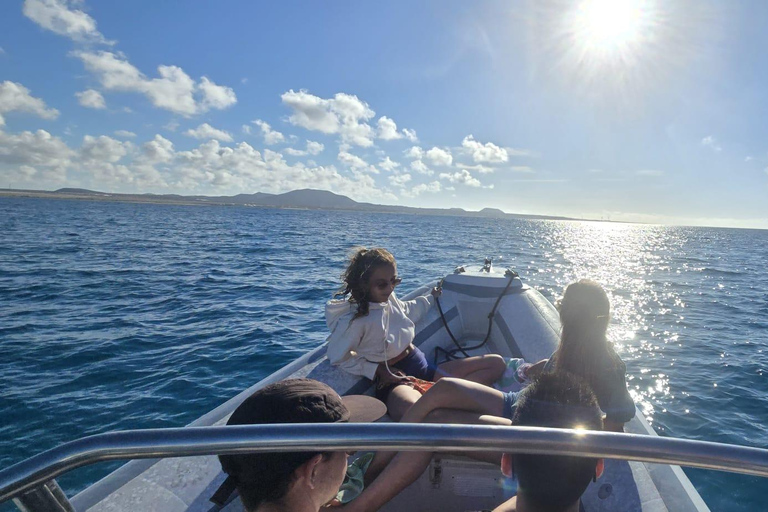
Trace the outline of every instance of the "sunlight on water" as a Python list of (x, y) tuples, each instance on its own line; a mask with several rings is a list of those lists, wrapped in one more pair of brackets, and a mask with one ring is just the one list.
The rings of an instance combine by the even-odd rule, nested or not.
[[(659, 282), (652, 276), (681, 271), (669, 264), (668, 255), (674, 252), (674, 247), (684, 242), (664, 227), (613, 223), (572, 222), (568, 223), (553, 223), (549, 238), (544, 245), (550, 248), (548, 257), (561, 271), (557, 281), (558, 294), (569, 282), (586, 277), (600, 282), (608, 292), (612, 308), (612, 322), (609, 329), (609, 338), (630, 368), (634, 366), (633, 361), (644, 362), (666, 359), (662, 347), (678, 340), (685, 304), (669, 282)], [(670, 394), (669, 378), (663, 373), (641, 366), (639, 375), (630, 373), (629, 382), (630, 392), (650, 422), (654, 420), (655, 404), (662, 397)], [(647, 318), (663, 317), (667, 325), (677, 326), (661, 330), (653, 329)], [(654, 367), (661, 367), (664, 363), (656, 363)]]
[[(326, 340), (323, 304), (337, 287), (347, 251), (352, 245), (385, 246), (397, 257), (403, 295), (450, 272), (458, 265), (476, 265), (491, 255), (497, 267), (513, 267), (527, 283), (555, 303), (569, 282), (591, 277), (606, 288), (613, 308), (609, 336), (627, 366), (628, 388), (641, 409), (661, 435), (759, 446), (768, 435), (768, 321), (768, 232), (609, 223), (399, 215), (39, 201), (0, 201), (0, 224), (6, 233), (0, 245), (0, 310), (8, 313), (0, 331), (0, 376), (6, 391), (0, 400), (0, 414), (12, 420), (0, 424), (0, 463), (6, 465), (80, 436), (119, 429), (177, 427), (188, 423)], [(725, 500), (737, 494), (739, 501), (758, 511), (765, 497), (748, 486), (754, 480), (721, 473), (688, 472), (712, 510), (734, 510)], [(108, 467), (92, 466), (62, 477), (60, 483), (70, 494), (105, 475)]]

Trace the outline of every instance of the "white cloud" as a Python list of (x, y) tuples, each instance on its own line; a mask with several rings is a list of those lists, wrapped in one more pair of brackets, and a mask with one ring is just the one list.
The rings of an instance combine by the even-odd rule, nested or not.
[(318, 131), (328, 134), (340, 134), (342, 142), (369, 148), (373, 143), (374, 129), (366, 122), (374, 117), (375, 113), (368, 105), (356, 96), (338, 92), (333, 99), (324, 99), (311, 94), (304, 90), (297, 91), (290, 90), (281, 96), (282, 102), (293, 110), (288, 119), (290, 123), (314, 131)]
[(23, 14), (43, 28), (78, 42), (110, 44), (115, 42), (107, 41), (101, 33), (97, 30), (95, 21), (91, 16), (79, 9), (69, 7), (81, 3), (76, 1), (58, 0), (25, 0), (23, 7)]
[(135, 138), (136, 136), (137, 135), (133, 132), (125, 130), (118, 130), (113, 133), (117, 136), (124, 138)]
[(233, 140), (232, 136), (228, 132), (214, 128), (207, 123), (203, 123), (195, 129), (189, 129), (183, 134), (197, 139), (214, 139), (227, 142), (231, 142)]
[(432, 175), (435, 173), (430, 169), (420, 160), (416, 160), (411, 162), (410, 167), (413, 170), (422, 174), (428, 175)]
[(440, 179), (448, 180), (451, 183), (463, 184), (469, 186), (474, 187), (478, 187), (482, 186), (480, 181), (473, 177), (468, 170), (463, 169), (455, 173), (442, 173), (439, 175)]
[(248, 125), (242, 125), (242, 132), (247, 135), (250, 135), (252, 132), (251, 127)]
[(78, 99), (78, 103), (83, 107), (95, 109), (106, 109), (106, 104), (104, 98), (101, 93), (92, 89), (91, 89), (75, 93), (75, 95)]
[(144, 159), (151, 163), (166, 163), (171, 161), (174, 156), (174, 149), (173, 144), (170, 140), (166, 139), (157, 133), (153, 140), (145, 143), (142, 145)]
[(231, 88), (215, 84), (206, 77), (202, 77), (198, 84), (178, 66), (158, 66), (158, 78), (148, 78), (120, 54), (105, 51), (95, 52), (78, 51), (72, 54), (81, 59), (88, 70), (96, 75), (103, 87), (108, 90), (140, 93), (145, 95), (155, 107), (167, 110), (187, 117), (193, 115), (203, 113), (211, 109), (224, 109), (236, 103), (236, 96)]
[(744, 161), (747, 162), (749, 162), (753, 160), (753, 157), (751, 156), (747, 156)]
[(385, 116), (379, 118), (377, 125), (377, 135), (379, 139), (386, 140), (394, 140), (403, 138), (403, 135), (398, 132), (396, 123), (391, 119)]
[(6, 53), (6, 52), (1, 46), (0, 48), (0, 55), (5, 55)]
[(314, 131), (318, 131), (328, 134), (338, 133), (340, 124), (338, 116), (331, 109), (332, 101), (320, 98), (309, 93), (303, 90), (297, 92), (290, 90), (281, 96), (282, 102), (293, 110), (293, 114), (289, 117), (289, 122), (295, 125)]
[(392, 185), (398, 187), (403, 187), (412, 179), (411, 175), (406, 173), (407, 174), (401, 174), (393, 175), (389, 176), (389, 180)]
[(449, 166), (452, 164), (453, 160), (452, 156), (449, 150), (444, 149), (436, 147), (433, 148), (427, 151), (425, 155), (428, 160), (430, 160), (433, 165), (444, 166)]
[(163, 126), (163, 128), (169, 131), (174, 132), (177, 130), (180, 125), (180, 123), (179, 122), (175, 120), (171, 120)]
[(506, 150), (490, 142), (484, 144), (479, 142), (474, 139), (473, 135), (470, 134), (462, 140), (462, 147), (466, 149), (472, 156), (473, 160), (477, 163), (502, 163), (508, 161), (508, 154)]
[(324, 144), (317, 142), (308, 140), (306, 146), (306, 150), (301, 150), (293, 148), (285, 148), (285, 153), (293, 156), (297, 156), (316, 155), (322, 152), (325, 148)]
[(386, 158), (379, 163), (379, 167), (389, 172), (391, 172), (400, 167), (399, 163), (391, 160), (389, 156), (386, 157)]
[(311, 141), (307, 140), (307, 152), (312, 155), (317, 155), (322, 152), (323, 152), (325, 148), (324, 144), (315, 141)]
[(403, 190), (402, 193), (404, 196), (411, 197), (416, 197), (425, 192), (431, 193), (435, 193), (440, 192), (443, 188), (439, 181), (434, 181), (430, 183), (423, 183), (410, 188), (410, 190)]
[(510, 169), (511, 170), (515, 172), (531, 173), (535, 172), (533, 171), (535, 170), (528, 166), (511, 166)]
[(415, 130), (404, 128), (403, 130), (402, 128), (402, 133), (407, 140), (413, 143), (419, 142)]
[(701, 141), (701, 145), (707, 147), (711, 148), (714, 152), (719, 152), (723, 149), (718, 143), (716, 139), (712, 136), (706, 136)]
[(196, 88), (200, 93), (202, 97), (200, 101), (200, 110), (204, 112), (211, 109), (223, 110), (233, 105), (238, 101), (232, 88), (215, 84), (214, 82), (203, 76)]
[(115, 163), (127, 155), (132, 146), (131, 142), (123, 142), (104, 135), (96, 137), (86, 135), (83, 140), (83, 143), (80, 150), (81, 156), (84, 161), (98, 162)]
[(355, 173), (350, 177), (341, 175), (335, 167), (331, 166), (308, 167), (304, 164), (288, 165), (277, 152), (265, 150), (263, 156), (248, 144), (243, 142), (233, 147), (224, 147), (214, 140), (202, 144), (194, 150), (178, 153), (176, 160), (177, 165), (174, 176), (177, 183), (189, 189), (203, 185), (210, 185), (223, 190), (232, 189), (239, 190), (257, 190), (274, 193), (301, 188), (312, 188), (329, 190), (360, 199), (371, 199), (385, 197), (389, 199), (397, 199), (391, 194), (384, 193), (376, 187), (372, 177), (364, 173)]
[(422, 148), (418, 146), (413, 146), (404, 152), (404, 155), (408, 158), (416, 159), (420, 159), (424, 157), (424, 152)]
[(376, 174), (379, 173), (378, 169), (371, 165), (359, 156), (350, 153), (344, 149), (340, 149), (338, 155), (338, 159), (341, 163), (350, 168), (356, 170), (366, 170)]
[(229, 194), (258, 191), (278, 193), (301, 188), (329, 190), (362, 201), (398, 200), (391, 192), (379, 188), (368, 171), (372, 166), (342, 172), (333, 166), (319, 166), (311, 160), (288, 165), (279, 152), (264, 150), (263, 154), (246, 143), (226, 146), (216, 140), (205, 141), (190, 151), (175, 151), (172, 142), (159, 135), (137, 147), (130, 142), (124, 142), (105, 136), (85, 136), (79, 150), (72, 150), (60, 139), (41, 130), (11, 135), (0, 131), (0, 180), (51, 188), (66, 185), (118, 192), (163, 192), (187, 194), (204, 193)]
[(492, 173), (496, 170), (495, 168), (480, 164), (472, 165), (465, 165), (457, 163), (457, 166), (471, 171), (475, 171), (481, 174), (487, 174)]
[(71, 167), (77, 154), (60, 139), (43, 130), (38, 130), (34, 132), (26, 131), (16, 134), (10, 134), (0, 131), (0, 170), (5, 170), (5, 176), (9, 176), (9, 171), (16, 172), (20, 166), (25, 166), (21, 173), (27, 176), (34, 176), (43, 180), (56, 183), (62, 182), (66, 177), (67, 169)]
[(5, 81), (0, 84), (0, 126), (4, 126), (5, 122), (3, 115), (8, 112), (15, 111), (30, 113), (46, 119), (53, 119), (57, 118), (59, 114), (58, 110), (52, 108), (48, 108), (43, 100), (38, 98), (32, 97), (29, 90), (19, 83), (9, 81)]
[(264, 142), (268, 145), (272, 145), (284, 142), (285, 138), (282, 133), (271, 129), (270, 125), (264, 121), (258, 119), (251, 122), (259, 127), (261, 131), (264, 138)]

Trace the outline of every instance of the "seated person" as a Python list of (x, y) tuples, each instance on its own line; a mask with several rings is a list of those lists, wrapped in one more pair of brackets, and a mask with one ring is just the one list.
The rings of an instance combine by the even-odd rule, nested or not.
[[(222, 505), (236, 486), (246, 512), (316, 512), (335, 497), (344, 478), (347, 467), (347, 453), (335, 451), (321, 452), (257, 453), (219, 456), (223, 471), (229, 475), (211, 500)], [(257, 391), (243, 402), (232, 414), (227, 425), (238, 425), (292, 423), (373, 422), (385, 414), (386, 406), (373, 397), (363, 396), (341, 397), (326, 384), (310, 379), (292, 379), (271, 384)]]
[[(578, 512), (580, 498), (591, 480), (595, 480), (603, 473), (603, 460), (583, 457), (528, 454), (503, 454), (502, 459), (502, 473), (518, 480), (518, 494), (493, 511), (496, 512)], [(587, 430), (602, 430), (602, 420), (596, 397), (588, 386), (566, 373), (545, 373), (532, 385), (521, 393), (512, 421), (512, 425), (558, 428), (572, 428), (578, 426)]]
[[(570, 512), (579, 510), (579, 499), (590, 480), (602, 475), (603, 464), (602, 460), (573, 457), (533, 455), (500, 455), (489, 452), (478, 452), (478, 459), (502, 464), (502, 470), (517, 477), (519, 483), (517, 496), (500, 506), (497, 512)], [(466, 416), (467, 412), (441, 409), (432, 412), (426, 421), (460, 423), (472, 422), (486, 424), (573, 428), (577, 425), (588, 430), (602, 430), (602, 416), (596, 398), (590, 387), (577, 377), (563, 372), (544, 373), (519, 394), (517, 406), (512, 420), (493, 416)], [(342, 507), (346, 511), (372, 512), (377, 510), (422, 475), (434, 454), (427, 452), (400, 452), (360, 496)]]

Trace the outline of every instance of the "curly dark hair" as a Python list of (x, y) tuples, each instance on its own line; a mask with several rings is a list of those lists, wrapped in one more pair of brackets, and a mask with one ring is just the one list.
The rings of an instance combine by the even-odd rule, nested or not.
[(369, 280), (372, 273), (378, 268), (386, 265), (396, 267), (396, 262), (394, 256), (384, 248), (376, 248), (368, 249), (363, 247), (354, 249), (350, 256), (348, 265), (340, 277), (344, 284), (333, 296), (349, 296), (349, 302), (357, 304), (357, 311), (353, 318), (354, 319), (367, 315), (369, 311)]

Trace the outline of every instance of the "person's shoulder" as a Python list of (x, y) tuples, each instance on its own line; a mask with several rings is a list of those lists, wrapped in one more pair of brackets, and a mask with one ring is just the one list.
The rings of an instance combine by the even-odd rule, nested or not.
[(605, 355), (603, 366), (607, 369), (611, 370), (615, 370), (617, 372), (621, 371), (626, 372), (626, 365), (616, 351), (611, 348)]
[(325, 309), (326, 315), (342, 315), (347, 313), (353, 310), (352, 305), (348, 300), (344, 299), (332, 299), (327, 301), (325, 305)]
[(356, 311), (355, 305), (346, 300), (332, 299), (326, 303), (325, 312), (326, 323), (332, 331), (341, 323), (350, 323)]

